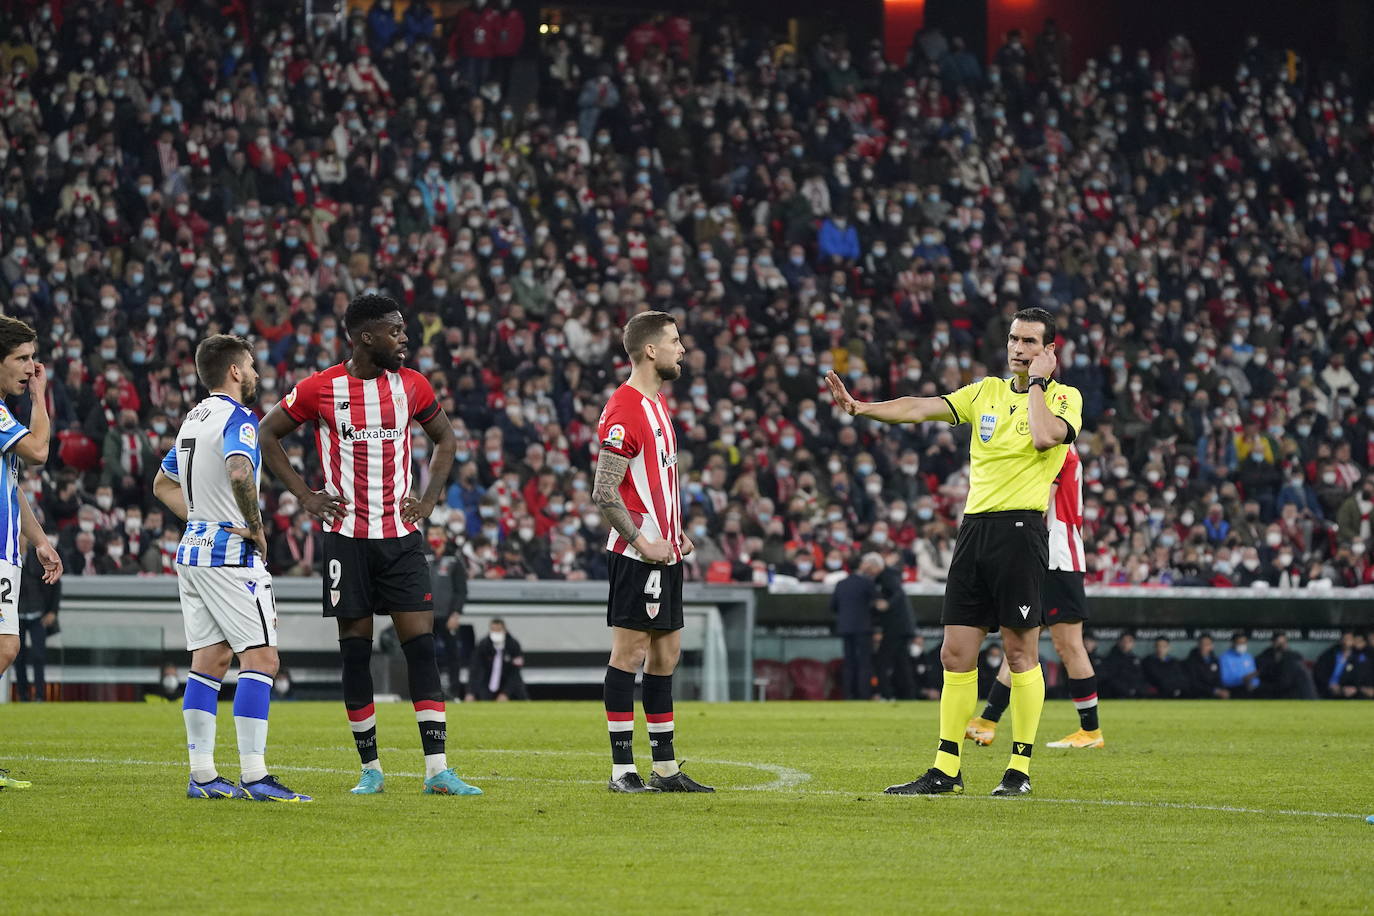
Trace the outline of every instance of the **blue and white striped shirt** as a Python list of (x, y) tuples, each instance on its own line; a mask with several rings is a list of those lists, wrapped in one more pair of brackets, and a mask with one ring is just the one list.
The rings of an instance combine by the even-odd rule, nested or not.
[(234, 399), (222, 394), (215, 394), (201, 402), (189, 412), (161, 466), (163, 473), (180, 484), (187, 503), (189, 516), (176, 556), (176, 564), (194, 566), (263, 566), (263, 561), (251, 542), (229, 532), (230, 527), (245, 527), (229, 478), (225, 461), (234, 454), (249, 457), (255, 472), (255, 484), (260, 483), (260, 455), (257, 418)]
[(0, 459), (0, 471), (3, 475), (3, 481), (0, 485), (0, 559), (17, 566), (21, 565), (20, 537), (21, 523), (19, 496), (19, 483), (22, 460), (13, 447), (30, 432), (4, 403), (0, 402)]

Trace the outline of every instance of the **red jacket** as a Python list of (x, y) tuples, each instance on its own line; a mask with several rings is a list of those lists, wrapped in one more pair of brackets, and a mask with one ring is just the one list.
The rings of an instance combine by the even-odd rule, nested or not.
[(495, 54), (496, 36), (501, 24), (501, 14), (490, 8), (480, 11), (470, 8), (461, 14), (450, 42), (450, 55), (460, 54), (464, 57), (479, 58), (492, 58)]
[(525, 32), (525, 23), (523, 15), (520, 11), (512, 8), (504, 12), (496, 14), (498, 24), (496, 30), (496, 35), (494, 49), (494, 57), (513, 57), (518, 53), (523, 43)]

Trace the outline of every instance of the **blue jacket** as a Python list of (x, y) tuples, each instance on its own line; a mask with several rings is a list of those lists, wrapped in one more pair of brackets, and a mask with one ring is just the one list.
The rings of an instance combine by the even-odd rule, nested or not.
[(834, 256), (850, 260), (857, 260), (861, 254), (857, 232), (851, 224), (841, 230), (832, 220), (826, 219), (819, 230), (818, 248), (821, 258), (828, 259)]
[[(1240, 687), (1244, 683), (1246, 676), (1256, 672), (1256, 663), (1253, 657), (1246, 652), (1242, 652), (1233, 648), (1220, 656), (1220, 677), (1222, 685), (1228, 688)], [(1258, 684), (1257, 678), (1253, 683)]]

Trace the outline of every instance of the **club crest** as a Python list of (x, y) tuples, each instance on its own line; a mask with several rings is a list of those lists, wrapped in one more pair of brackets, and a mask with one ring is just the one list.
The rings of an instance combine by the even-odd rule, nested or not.
[(995, 414), (989, 414), (985, 413), (981, 415), (978, 430), (980, 439), (985, 443), (989, 442), (993, 435), (998, 418)]
[(650, 619), (655, 619), (659, 612), (661, 602), (646, 602), (645, 604), (646, 612)]

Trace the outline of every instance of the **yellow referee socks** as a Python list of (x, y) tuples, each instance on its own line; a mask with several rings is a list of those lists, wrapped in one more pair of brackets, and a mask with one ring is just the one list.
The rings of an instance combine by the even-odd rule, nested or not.
[(940, 702), (940, 739), (934, 766), (950, 777), (958, 776), (960, 769), (960, 752), (968, 720), (974, 711), (978, 701), (978, 673), (976, 669), (965, 672), (944, 671), (942, 692)]
[(1012, 672), (1010, 707), (1012, 711), (1012, 753), (1008, 769), (1017, 770), (1028, 775), (1031, 756), (1044, 703), (1045, 688), (1041, 666), (1037, 664), (1034, 668), (1024, 672)]

